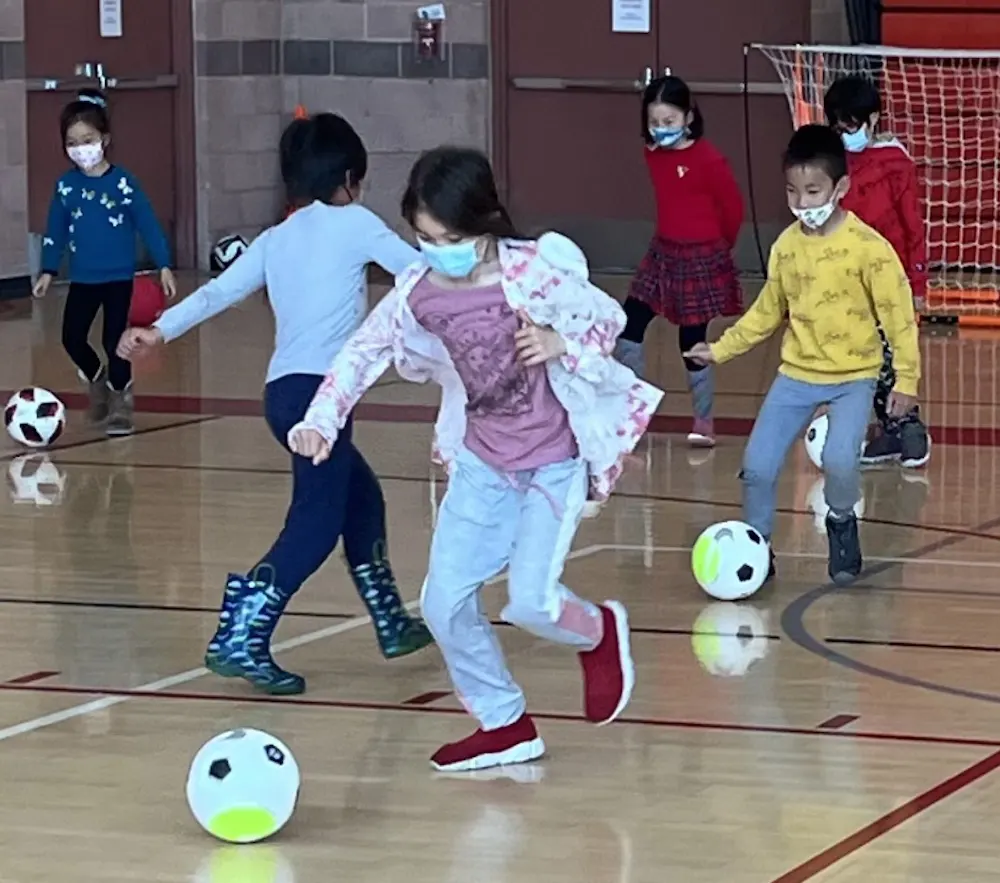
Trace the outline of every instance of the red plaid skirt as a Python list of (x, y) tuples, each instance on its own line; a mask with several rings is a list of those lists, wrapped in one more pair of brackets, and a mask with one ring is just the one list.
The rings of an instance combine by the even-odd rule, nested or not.
[(629, 295), (643, 302), (659, 315), (676, 325), (703, 325), (718, 316), (736, 316), (743, 312), (742, 291), (730, 248), (725, 242), (678, 242), (655, 236), (630, 285)]

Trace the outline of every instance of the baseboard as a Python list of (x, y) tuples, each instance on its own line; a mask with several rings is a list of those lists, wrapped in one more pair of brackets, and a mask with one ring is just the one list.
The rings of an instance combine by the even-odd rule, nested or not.
[(10, 300), (27, 298), (31, 296), (32, 284), (30, 275), (23, 275), (14, 277), (0, 278), (0, 300)]

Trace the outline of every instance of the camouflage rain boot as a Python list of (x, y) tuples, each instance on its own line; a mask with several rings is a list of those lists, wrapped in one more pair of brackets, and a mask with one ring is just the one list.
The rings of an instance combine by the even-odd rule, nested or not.
[(423, 622), (410, 616), (402, 603), (389, 562), (384, 558), (378, 558), (375, 562), (350, 569), (352, 579), (362, 600), (370, 613), (382, 655), (388, 660), (411, 654), (433, 643), (433, 637)]
[(213, 672), (224, 677), (241, 677), (263, 692), (281, 695), (302, 693), (305, 689), (305, 681), (301, 676), (285, 671), (274, 662), (270, 648), (272, 635), (289, 600), (273, 583), (249, 577), (230, 574), (227, 581), (217, 631), (208, 646), (204, 664)]

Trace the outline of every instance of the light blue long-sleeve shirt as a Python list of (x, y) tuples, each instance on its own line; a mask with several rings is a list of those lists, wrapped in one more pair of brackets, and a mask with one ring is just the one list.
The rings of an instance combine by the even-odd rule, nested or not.
[(406, 243), (376, 215), (361, 205), (333, 206), (315, 202), (259, 236), (228, 270), (164, 313), (155, 324), (168, 342), (265, 287), (276, 321), (275, 349), (267, 373), (267, 383), (290, 374), (324, 375), (335, 356), (364, 319), (367, 312), (366, 265), (376, 263), (394, 276), (421, 258), (419, 252)]

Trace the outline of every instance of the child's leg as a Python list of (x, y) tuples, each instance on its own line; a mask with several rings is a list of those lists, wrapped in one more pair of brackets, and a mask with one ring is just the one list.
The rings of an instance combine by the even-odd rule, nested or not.
[(583, 669), (585, 717), (602, 725), (621, 715), (631, 695), (635, 677), (626, 612), (620, 604), (607, 601), (602, 607), (579, 598), (559, 581), (580, 520), (588, 490), (587, 465), (581, 460), (567, 460), (518, 477), (526, 486), (510, 564), (508, 602), (501, 614), (503, 619), (550, 641), (577, 648)]
[(825, 477), (825, 498), (830, 510), (826, 524), (830, 547), (829, 575), (839, 586), (849, 583), (857, 577), (862, 568), (862, 558), (854, 507), (860, 498), (860, 450), (865, 437), (874, 387), (874, 381), (860, 380), (837, 385), (831, 389), (828, 414), (829, 426), (823, 453), (823, 469)]
[(111, 282), (102, 286), (103, 325), (102, 344), (107, 358), (110, 401), (107, 431), (109, 435), (128, 435), (134, 431), (133, 416), (133, 398), (131, 388), (132, 374), (131, 363), (117, 356), (116, 349), (119, 341), (127, 328), (132, 295), (133, 284), (131, 280)]
[[(219, 625), (206, 654), (206, 666), (220, 675), (241, 677), (270, 693), (301, 693), (306, 685), (300, 676), (281, 669), (270, 656), (271, 638), (286, 605), (304, 581), (327, 559), (339, 541), (343, 527), (352, 463), (351, 426), (349, 422), (336, 442), (328, 460), (316, 467), (307, 458), (292, 456), (293, 490), (284, 526), (270, 550), (246, 577), (231, 573), (225, 590)], [(291, 375), (269, 383), (265, 392), (265, 415), (272, 431), (283, 446), (289, 430), (303, 415), (322, 378), (306, 375)]]
[(825, 387), (794, 380), (779, 374), (773, 383), (760, 409), (745, 450), (740, 476), (743, 483), (743, 519), (770, 541), (773, 525), (777, 481), (791, 446), (802, 436), (818, 405), (825, 401), (824, 394)]
[(522, 495), (507, 477), (496, 472), (466, 450), (453, 462), (447, 492), (441, 504), (431, 546), (429, 567), (421, 598), (423, 615), (439, 647), (459, 700), (481, 728), (469, 738), (442, 747), (432, 756), (431, 765), (443, 770), (468, 770), (532, 760), (544, 753), (544, 745), (525, 711), (525, 697), (508, 670), (497, 637), (481, 606), (480, 593), (483, 584), (507, 566), (519, 521)]
[(381, 651), (386, 658), (396, 658), (410, 654), (432, 643), (433, 639), (423, 623), (411, 617), (403, 605), (391, 566), (388, 551), (384, 498), (378, 480), (360, 452), (352, 443), (350, 453), (352, 461), (346, 511), (350, 513), (343, 526), (344, 551), (353, 581), (372, 618)]
[[(714, 369), (710, 366), (705, 366), (684, 358), (689, 388), (691, 392), (694, 418), (694, 427), (688, 438), (689, 443), (697, 447), (712, 447), (715, 443), (712, 410), (714, 395)], [(708, 323), (678, 327), (678, 343), (682, 355), (697, 344), (707, 342)]]
[(107, 417), (108, 397), (105, 373), (100, 358), (90, 345), (88, 340), (90, 329), (101, 306), (100, 286), (85, 285), (78, 283), (71, 283), (64, 308), (62, 328), (62, 342), (65, 350), (77, 368), (82, 380), (88, 384), (90, 397), (89, 418), (95, 422), (101, 422)]
[(643, 344), (645, 332), (656, 314), (647, 304), (629, 295), (623, 305), (626, 316), (626, 325), (616, 344), (614, 356), (617, 360), (641, 377), (645, 371)]

